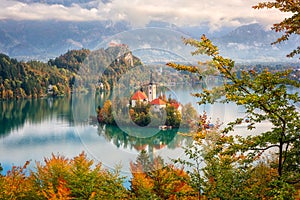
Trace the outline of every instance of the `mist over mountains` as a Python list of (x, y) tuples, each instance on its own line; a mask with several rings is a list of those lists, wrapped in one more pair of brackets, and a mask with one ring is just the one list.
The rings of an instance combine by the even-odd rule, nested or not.
[(52, 58), (64, 53), (68, 50), (86, 48), (92, 49), (104, 38), (129, 29), (128, 25), (124, 22), (114, 23), (108, 21), (98, 22), (79, 22), (57, 21), (25, 21), (3, 20), (0, 23), (0, 51), (12, 57), (25, 60), (32, 59), (47, 60), (48, 58)]
[[(26, 60), (35, 59), (44, 61), (58, 56), (69, 50), (82, 48), (95, 49), (102, 41), (125, 31), (129, 31), (133, 30), (129, 23), (125, 21), (116, 22), (108, 21), (95, 21), (83, 22), (61, 21), (50, 20), (46, 21), (27, 21), (5, 20), (0, 20), (0, 52), (21, 60)], [(168, 23), (156, 21), (151, 21), (144, 30), (144, 33), (139, 35), (141, 41), (150, 37), (150, 33), (147, 33), (147, 28), (151, 28), (155, 27), (172, 31), (167, 31), (158, 40), (165, 40), (164, 44), (161, 44), (161, 49), (170, 48), (166, 46), (176, 46), (179, 40), (174, 40), (174, 35), (169, 35), (176, 30), (176, 37), (182, 33), (182, 36), (187, 36), (194, 37), (199, 39), (203, 33), (209, 36), (215, 44), (219, 46), (221, 53), (239, 62), (299, 62), (298, 58), (292, 59), (287, 58), (284, 56), (294, 49), (300, 42), (299, 36), (292, 36), (290, 40), (278, 45), (270, 45), (281, 35), (270, 30), (266, 30), (258, 24), (252, 24), (239, 27), (235, 29), (226, 27), (215, 32), (210, 32), (208, 27), (179, 27)], [(48, 0), (48, 3), (63, 2), (67, 5), (71, 3), (71, 1)], [(94, 2), (87, 0), (78, 0), (77, 3), (88, 4)], [(146, 47), (151, 48), (152, 44), (148, 42)], [(21, 0), (27, 2), (35, 2), (35, 0)]]

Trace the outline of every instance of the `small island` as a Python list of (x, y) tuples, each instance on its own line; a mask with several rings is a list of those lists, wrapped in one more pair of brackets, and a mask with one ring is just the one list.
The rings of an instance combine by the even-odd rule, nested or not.
[[(163, 92), (160, 92), (160, 95), (157, 95), (158, 91), (158, 84), (154, 82), (151, 74), (149, 83), (141, 87), (132, 94), (126, 106), (116, 110), (123, 110), (122, 113), (127, 112), (128, 119), (122, 119), (122, 124), (128, 124), (133, 123), (139, 126), (155, 126), (163, 130), (168, 129), (177, 128), (181, 125), (182, 119), (182, 114), (183, 108), (182, 104), (175, 99), (171, 98), (171, 94), (168, 99)], [(117, 124), (113, 116), (118, 114), (113, 112), (111, 100), (107, 100), (101, 109), (100, 105), (97, 110), (97, 118), (99, 123), (104, 124)], [(113, 105), (120, 105), (123, 99), (119, 99), (120, 102), (114, 102)]]

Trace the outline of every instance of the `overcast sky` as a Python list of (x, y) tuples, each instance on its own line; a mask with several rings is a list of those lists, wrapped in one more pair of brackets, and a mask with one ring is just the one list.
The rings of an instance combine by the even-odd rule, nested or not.
[[(60, 4), (24, 3), (14, 0), (0, 0), (0, 19), (33, 20), (45, 20), (49, 19), (75, 21), (105, 20), (107, 19), (115, 21), (122, 20), (129, 21), (132, 26), (137, 27), (142, 27), (151, 20), (157, 20), (171, 23), (180, 26), (197, 26), (203, 24), (209, 24), (211, 30), (217, 29), (221, 26), (238, 26), (246, 24), (258, 22), (264, 25), (270, 26), (272, 24), (280, 21), (286, 16), (275, 10), (256, 10), (252, 9), (253, 5), (257, 4), (260, 0), (164, 0), (112, 0), (106, 4), (101, 1), (91, 1), (88, 7), (73, 4), (70, 6), (64, 6)], [(31, 0), (23, 0), (23, 2), (27, 2)]]

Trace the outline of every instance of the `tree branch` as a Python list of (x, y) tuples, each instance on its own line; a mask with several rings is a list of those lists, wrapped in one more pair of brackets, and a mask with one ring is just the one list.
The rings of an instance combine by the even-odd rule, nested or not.
[(273, 144), (275, 145), (271, 145), (265, 148), (250, 148), (250, 150), (255, 150), (264, 151), (274, 147), (279, 147), (277, 148), (281, 147), (277, 144)]

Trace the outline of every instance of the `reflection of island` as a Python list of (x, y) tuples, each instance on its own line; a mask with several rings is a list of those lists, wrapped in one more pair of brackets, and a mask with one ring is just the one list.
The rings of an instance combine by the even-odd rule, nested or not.
[[(143, 132), (139, 133), (135, 133), (135, 137), (124, 132), (116, 126), (110, 125), (98, 125), (98, 134), (103, 137), (108, 141), (112, 143), (119, 148), (125, 148), (134, 149), (138, 151), (147, 150), (152, 157), (155, 153), (155, 151), (160, 150), (164, 148), (173, 149), (183, 146), (185, 143), (190, 142), (192, 138), (181, 135), (177, 133), (177, 129), (162, 131), (157, 132), (155, 135), (148, 137), (142, 137), (146, 129), (152, 129), (150, 128), (143, 128)], [(134, 130), (137, 131), (139, 130)]]

